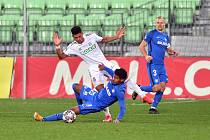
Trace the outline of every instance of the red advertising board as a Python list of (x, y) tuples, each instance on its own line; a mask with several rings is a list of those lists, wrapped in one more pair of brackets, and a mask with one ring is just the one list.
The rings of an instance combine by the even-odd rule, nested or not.
[[(60, 60), (56, 57), (27, 57), (27, 87), (26, 91), (27, 93), (26, 98), (69, 98), (74, 97), (73, 91), (71, 87), (73, 83), (83, 82), (83, 83), (91, 87), (91, 83), (86, 64), (80, 58), (76, 57), (70, 57), (64, 60)], [(210, 98), (210, 58), (202, 58), (178, 57), (176, 58), (166, 58), (165, 63), (167, 71), (169, 78), (169, 82), (164, 93), (164, 98), (192, 98), (203, 99)], [(146, 68), (146, 63), (143, 57), (108, 57), (108, 60), (110, 60), (114, 63), (118, 63), (120, 67), (125, 68), (132, 79), (135, 82), (142, 85), (148, 85), (149, 81)], [(10, 97), (15, 98), (22, 98), (23, 74), (22, 57), (17, 57), (14, 66), (13, 82)], [(129, 98), (132, 92), (129, 88), (125, 97)]]

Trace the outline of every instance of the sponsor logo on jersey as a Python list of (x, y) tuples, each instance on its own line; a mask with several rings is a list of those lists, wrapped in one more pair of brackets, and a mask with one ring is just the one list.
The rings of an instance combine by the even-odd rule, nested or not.
[(91, 52), (96, 49), (96, 45), (94, 43), (92, 46), (86, 49), (81, 52), (82, 55), (85, 55)]
[(163, 42), (158, 40), (157, 43), (159, 45), (168, 46), (168, 43), (167, 42)]
[(84, 107), (92, 107), (92, 104), (86, 103), (81, 105)]

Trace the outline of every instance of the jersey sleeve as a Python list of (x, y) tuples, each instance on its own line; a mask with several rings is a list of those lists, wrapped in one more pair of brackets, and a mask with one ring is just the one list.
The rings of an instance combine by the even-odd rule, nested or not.
[(104, 69), (105, 72), (104, 73), (108, 76), (112, 78), (114, 75), (114, 71), (111, 69), (105, 66)]
[(103, 38), (102, 37), (97, 35), (98, 34), (93, 33), (93, 36), (96, 42), (101, 42)]
[(64, 54), (68, 55), (75, 54), (76, 56), (77, 52), (73, 49), (73, 45), (71, 44), (69, 44), (63, 51)]
[(152, 32), (147, 32), (149, 33), (146, 33), (144, 40), (145, 41), (148, 43), (152, 40)]
[(122, 120), (123, 117), (126, 111), (125, 99), (124, 96), (125, 91), (126, 90), (122, 89), (120, 91), (119, 89), (118, 98), (118, 102), (120, 110), (119, 114), (118, 112), (118, 117), (117, 118), (118, 120)]

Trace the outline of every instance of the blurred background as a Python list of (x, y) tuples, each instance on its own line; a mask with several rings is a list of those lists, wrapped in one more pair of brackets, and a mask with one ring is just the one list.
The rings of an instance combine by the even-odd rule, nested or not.
[[(55, 139), (69, 140), (94, 139), (110, 140), (114, 139), (129, 140), (141, 139), (152, 140), (209, 140), (210, 136), (210, 101), (210, 0), (0, 0), (0, 140), (27, 140), (40, 139), (44, 140)], [(149, 80), (146, 65), (146, 61), (139, 51), (138, 46), (144, 37), (145, 33), (153, 29), (155, 20), (157, 16), (163, 16), (166, 20), (166, 32), (170, 35), (172, 45), (179, 54), (178, 57), (165, 57), (165, 64), (169, 80), (165, 89), (163, 99), (159, 105), (160, 115), (148, 115), (149, 105), (141, 103), (139, 96), (136, 101), (130, 100), (133, 91), (127, 88), (125, 96), (127, 109), (125, 117), (120, 125), (115, 126), (102, 123), (104, 117), (103, 113), (92, 114), (85, 116), (77, 116), (77, 121), (72, 125), (66, 125), (61, 122), (45, 123), (38, 123), (33, 120), (33, 115), (35, 111), (40, 112), (43, 116), (66, 110), (71, 106), (75, 106), (76, 102), (73, 89), (71, 84), (80, 82), (91, 87), (92, 85), (88, 71), (87, 66), (81, 58), (74, 56), (59, 60), (56, 54), (52, 39), (53, 32), (58, 32), (63, 39), (62, 47), (66, 47), (73, 39), (69, 30), (75, 25), (81, 26), (84, 32), (94, 32), (101, 36), (108, 36), (115, 35), (116, 30), (121, 26), (126, 27), (126, 36), (119, 40), (106, 44), (99, 44), (107, 59), (123, 68), (127, 70), (128, 74), (135, 83), (142, 85), (149, 85)], [(119, 110), (118, 104), (114, 104), (110, 109), (114, 120)], [(153, 97), (155, 93), (150, 92), (149, 96)]]
[(66, 45), (72, 41), (72, 37), (70, 33), (71, 26), (80, 25), (84, 32), (95, 32), (101, 36), (108, 35), (114, 35), (117, 29), (121, 26), (126, 26), (126, 35), (122, 40), (101, 46), (102, 51), (107, 55), (122, 56), (139, 56), (140, 54), (137, 47), (147, 31), (149, 31), (154, 28), (154, 21), (157, 16), (163, 16), (166, 20), (166, 30), (171, 37), (172, 45), (179, 52), (181, 56), (209, 56), (210, 54), (210, 28), (210, 0), (79, 0), (27, 0), (25, 4), (26, 9), (24, 13), (24, 0), (0, 0), (0, 56), (11, 56), (23, 54), (24, 30), (24, 25), (25, 23), (26, 31), (27, 55), (55, 55), (55, 50), (53, 46), (52, 37), (53, 32), (58, 32), (61, 37), (63, 38)]

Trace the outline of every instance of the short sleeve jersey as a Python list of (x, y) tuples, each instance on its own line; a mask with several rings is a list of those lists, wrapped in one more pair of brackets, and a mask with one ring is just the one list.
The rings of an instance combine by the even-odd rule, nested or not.
[(98, 42), (102, 41), (103, 38), (99, 36), (94, 33), (85, 33), (87, 34), (83, 34), (84, 40), (85, 41), (81, 44), (80, 44), (75, 41), (74, 41), (70, 44), (68, 46), (63, 52), (67, 55), (69, 55), (73, 54), (78, 56), (82, 58), (86, 63), (90, 65), (95, 64), (105, 64), (105, 66), (107, 61), (108, 63), (108, 61), (105, 57), (100, 48), (98, 44)]
[(159, 31), (155, 29), (156, 30), (153, 30), (147, 33), (144, 40), (147, 42), (148, 46), (148, 55), (152, 56), (153, 58), (151, 62), (151, 63), (156, 64), (164, 64), (164, 59), (166, 50), (170, 47), (170, 41), (169, 37), (166, 33), (162, 32), (159, 32)]

